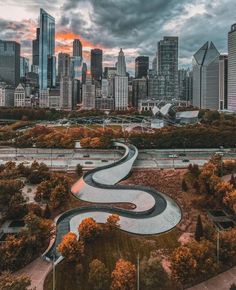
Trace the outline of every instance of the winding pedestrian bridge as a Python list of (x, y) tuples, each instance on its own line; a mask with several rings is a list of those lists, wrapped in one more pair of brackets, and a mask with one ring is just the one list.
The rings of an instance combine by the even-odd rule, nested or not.
[[(82, 220), (88, 217), (92, 217), (99, 223), (105, 223), (108, 216), (112, 214), (118, 214), (120, 217), (120, 229), (133, 234), (148, 235), (160, 234), (168, 231), (175, 227), (181, 220), (181, 210), (177, 204), (169, 197), (164, 194), (147, 187), (130, 185), (119, 185), (118, 182), (128, 177), (132, 168), (134, 162), (138, 155), (138, 149), (134, 146), (116, 142), (114, 145), (125, 149), (125, 153), (121, 159), (111, 164), (93, 169), (88, 172), (74, 184), (71, 190), (75, 197), (91, 203), (90, 205), (70, 210), (64, 213), (57, 218), (56, 223), (57, 227), (55, 240), (49, 247), (43, 255), (46, 260), (55, 260), (57, 264), (62, 258), (55, 248), (61, 241), (63, 236), (69, 232), (73, 232), (78, 235), (78, 227)], [(118, 206), (125, 203), (133, 205), (133, 209), (124, 209)]]

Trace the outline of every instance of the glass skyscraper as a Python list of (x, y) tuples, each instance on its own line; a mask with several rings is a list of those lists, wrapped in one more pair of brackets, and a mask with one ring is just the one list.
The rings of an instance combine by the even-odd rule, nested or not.
[(44, 90), (51, 87), (54, 87), (56, 83), (56, 64), (54, 55), (55, 51), (55, 19), (44, 10), (40, 8), (40, 29), (39, 52), (39, 84), (40, 90)]

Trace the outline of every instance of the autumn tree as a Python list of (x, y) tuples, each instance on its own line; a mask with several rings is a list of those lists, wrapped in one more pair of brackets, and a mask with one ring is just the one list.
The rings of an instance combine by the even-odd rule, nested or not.
[(111, 290), (125, 290), (127, 289), (132, 290), (136, 290), (136, 269), (134, 265), (130, 262), (123, 259), (119, 259), (116, 263), (115, 269), (113, 271), (111, 275), (112, 281), (111, 286)]
[(236, 189), (235, 189), (231, 191), (226, 193), (223, 199), (224, 204), (228, 206), (235, 214), (236, 212)]
[(81, 177), (83, 174), (83, 166), (82, 168), (81, 164), (77, 164), (76, 169), (76, 173), (78, 177)]
[(94, 259), (89, 265), (89, 277), (88, 281), (91, 288), (89, 289), (94, 290), (109, 290), (110, 278), (109, 272), (104, 263), (97, 259)]
[(140, 264), (140, 279), (141, 289), (150, 290), (156, 289), (160, 290), (169, 289), (169, 279), (167, 274), (163, 268), (161, 264), (161, 261), (159, 257), (152, 255), (151, 255), (149, 259), (146, 257), (143, 258)]
[(85, 218), (80, 224), (78, 230), (80, 239), (86, 242), (89, 242), (97, 238), (101, 233), (101, 225), (100, 225), (92, 218)]
[(186, 182), (184, 178), (182, 181), (182, 189), (185, 193), (188, 189), (188, 187)]
[(220, 260), (222, 260), (224, 262), (228, 262), (235, 263), (236, 261), (236, 229), (234, 228), (226, 231), (220, 232)]
[(0, 276), (0, 289), (5, 290), (27, 290), (28, 288), (31, 284), (30, 278), (28, 276), (24, 275), (16, 275), (9, 272), (3, 272)]
[(68, 193), (68, 188), (67, 188), (63, 185), (62, 184), (58, 184), (51, 192), (50, 201), (51, 204), (54, 209), (59, 207), (62, 203), (67, 201), (68, 196), (69, 192)]
[(203, 227), (201, 217), (202, 216), (198, 215), (196, 226), (195, 233), (195, 240), (199, 242), (200, 241), (204, 234), (203, 233)]
[(115, 230), (113, 229), (118, 228), (120, 227), (119, 223), (120, 219), (119, 215), (115, 214), (110, 215), (108, 216), (106, 224), (109, 230), (110, 231)]
[(47, 203), (44, 211), (43, 216), (43, 217), (47, 219), (50, 219), (51, 215), (51, 211), (49, 206)]
[(35, 161), (34, 161), (31, 166), (30, 168), (30, 172), (28, 176), (26, 176), (27, 179), (29, 183), (34, 184), (38, 184), (43, 181), (49, 179), (50, 175), (49, 168), (43, 163), (39, 163)]
[(69, 262), (75, 262), (79, 260), (84, 254), (84, 246), (83, 242), (77, 240), (77, 237), (75, 233), (69, 232), (63, 238), (61, 242), (57, 247), (57, 251), (61, 253), (64, 258)]

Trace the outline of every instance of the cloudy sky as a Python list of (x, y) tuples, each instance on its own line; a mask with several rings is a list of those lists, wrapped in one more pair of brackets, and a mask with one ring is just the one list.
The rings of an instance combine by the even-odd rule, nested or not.
[(126, 57), (128, 70), (132, 73), (134, 66), (134, 58), (139, 55), (148, 55), (152, 61), (156, 50), (157, 42), (164, 36), (179, 36), (179, 65), (184, 67), (191, 66), (191, 58), (194, 52), (208, 40), (212, 40), (220, 52), (227, 52), (227, 33), (231, 25), (236, 22), (235, 5), (235, 0), (111, 0), (26, 0), (22, 1), (16, 0), (2, 0), (0, 11), (0, 39), (16, 40), (22, 44), (22, 55), (31, 58), (31, 43), (35, 36), (35, 30), (38, 25), (39, 9), (43, 8), (56, 18), (56, 51), (70, 52), (73, 39), (79, 37), (83, 42), (85, 59), (89, 64), (89, 52), (91, 48), (98, 47), (104, 49), (104, 65), (114, 65), (120, 46), (124, 49)]

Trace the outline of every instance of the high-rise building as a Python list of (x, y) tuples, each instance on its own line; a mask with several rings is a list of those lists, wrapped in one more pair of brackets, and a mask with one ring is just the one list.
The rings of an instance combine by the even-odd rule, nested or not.
[(104, 70), (104, 78), (108, 78), (112, 76), (115, 76), (117, 71), (116, 67), (105, 67)]
[(70, 75), (71, 64), (70, 61), (70, 56), (69, 54), (60, 52), (58, 55), (58, 79), (60, 83), (61, 78), (64, 77), (69, 77)]
[(26, 76), (29, 71), (29, 59), (24, 57), (20, 57), (20, 77), (22, 78)]
[(60, 80), (60, 108), (64, 110), (72, 110), (73, 101), (72, 98), (72, 79), (68, 76), (62, 76)]
[(143, 99), (147, 99), (148, 94), (147, 89), (147, 81), (145, 77), (144, 77), (140, 79), (133, 79), (132, 86), (132, 95), (133, 93), (132, 101), (133, 99), (132, 103), (133, 107), (138, 108), (139, 101)]
[(87, 64), (85, 63), (83, 63), (82, 68), (82, 84), (85, 84), (86, 83), (87, 69)]
[(153, 59), (152, 64), (152, 70), (156, 72), (157, 74), (158, 68), (158, 58), (157, 54), (156, 54)]
[(40, 32), (40, 28), (37, 28), (36, 33), (36, 40), (35, 38), (32, 42), (32, 65), (37, 66), (39, 66), (39, 46)]
[(182, 100), (187, 101), (187, 102), (192, 100), (192, 73), (189, 68), (187, 69), (180, 69), (178, 72), (178, 84), (179, 94), (178, 96), (180, 100)]
[(207, 42), (193, 55), (193, 105), (201, 109), (210, 109), (217, 110), (219, 107), (219, 53), (215, 46), (212, 42)]
[(101, 49), (98, 49), (96, 48), (91, 50), (91, 67), (90, 65), (91, 70), (92, 80), (99, 81), (101, 81), (103, 72), (103, 68), (102, 64), (103, 58), (103, 53)]
[(40, 28), (39, 51), (39, 84), (40, 90), (44, 90), (50, 87), (55, 86), (56, 80), (56, 66), (54, 52), (55, 54), (55, 19), (44, 10), (40, 8)]
[(78, 57), (80, 57), (82, 60), (82, 44), (80, 40), (79, 39), (75, 39), (73, 42), (73, 56)]
[(224, 110), (228, 108), (228, 55), (220, 55), (219, 60), (219, 108), (220, 110)]
[(0, 82), (5, 82), (10, 85), (12, 85), (15, 87), (19, 84), (20, 80), (20, 44), (14, 41), (6, 41), (0, 40)]
[(149, 70), (148, 73), (148, 98), (153, 99), (158, 99), (158, 76), (156, 70)]
[(171, 100), (178, 97), (178, 37), (164, 37), (163, 40), (159, 41), (158, 44), (158, 72), (163, 81), (160, 85), (164, 86), (161, 90), (165, 93), (164, 94), (163, 98), (167, 100)]
[(82, 81), (82, 58), (79, 56), (74, 56), (70, 58), (70, 65), (71, 63), (70, 67), (72, 68), (70, 68), (71, 72), (70, 73), (72, 78)]
[(86, 79), (86, 83), (82, 85), (82, 95), (83, 109), (86, 110), (90, 110), (95, 109), (95, 103), (96, 91), (95, 86), (92, 82), (92, 78), (90, 73), (87, 73)]
[(1, 84), (0, 82), (0, 107), (13, 107), (14, 105), (14, 87), (10, 85), (6, 85), (8, 84), (2, 82)]
[(231, 30), (228, 34), (228, 110), (232, 111), (236, 111), (236, 23), (231, 26)]
[(114, 85), (113, 89), (114, 89), (115, 109), (118, 110), (126, 110), (128, 107), (128, 78), (126, 75), (126, 66), (124, 53), (121, 47), (118, 57), (117, 66), (117, 75), (113, 78), (114, 80)]
[(31, 98), (30, 100), (31, 92), (31, 87), (29, 85), (25, 85), (21, 83), (16, 87), (16, 88), (14, 92), (14, 107), (30, 107), (31, 105)]
[(147, 77), (147, 75), (149, 68), (149, 57), (145, 56), (140, 56), (135, 59), (135, 78), (136, 78), (140, 79), (144, 77)]
[(118, 72), (116, 72), (118, 76), (125, 76), (126, 78), (126, 65), (124, 53), (121, 47), (118, 57), (118, 61), (116, 65), (117, 71)]

